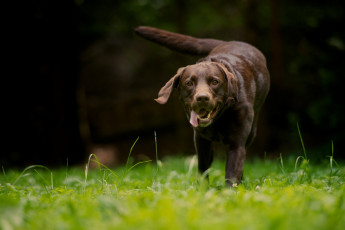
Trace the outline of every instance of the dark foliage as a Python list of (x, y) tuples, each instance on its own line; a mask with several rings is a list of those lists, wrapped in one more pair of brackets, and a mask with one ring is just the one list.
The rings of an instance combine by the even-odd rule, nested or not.
[(272, 82), (271, 91), (261, 117), (257, 140), (250, 152), (261, 156), (266, 152), (273, 155), (282, 152), (301, 151), (295, 123), (299, 123), (307, 148), (324, 156), (330, 154), (332, 139), (335, 147), (335, 157), (344, 157), (341, 146), (345, 136), (343, 92), (344, 79), (343, 74), (345, 45), (344, 18), (345, 13), (342, 1), (304, 1), (256, 0), (238, 1), (156, 0), (152, 1), (140, 0), (116, 1), (106, 0), (44, 1), (30, 0), (10, 8), (3, 33), (5, 38), (5, 54), (4, 97), (2, 126), (4, 133), (1, 161), (3, 165), (20, 165), (33, 163), (50, 164), (66, 164), (67, 157), (71, 164), (83, 161), (96, 145), (112, 145), (120, 161), (125, 159), (132, 142), (138, 136), (143, 137), (137, 146), (137, 154), (154, 154), (153, 131), (157, 130), (161, 154), (178, 152), (193, 153), (191, 132), (178, 101), (173, 99), (170, 106), (158, 106), (153, 100), (162, 84), (173, 75), (178, 67), (193, 63), (199, 58), (182, 55), (142, 40), (134, 35), (133, 28), (139, 25), (147, 25), (200, 37), (208, 37), (226, 40), (242, 40), (257, 46), (267, 56)]

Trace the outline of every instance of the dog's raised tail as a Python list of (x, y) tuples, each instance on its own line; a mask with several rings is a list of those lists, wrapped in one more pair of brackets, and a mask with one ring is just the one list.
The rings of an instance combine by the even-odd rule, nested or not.
[(221, 44), (225, 42), (224, 41), (212, 39), (202, 38), (197, 38), (190, 36), (185, 35), (171, 32), (151, 27), (144, 26), (140, 26), (135, 28), (135, 32), (140, 36), (144, 37), (144, 38), (154, 42), (162, 45), (176, 51), (188, 54), (199, 55), (205, 55), (209, 54), (212, 49)]

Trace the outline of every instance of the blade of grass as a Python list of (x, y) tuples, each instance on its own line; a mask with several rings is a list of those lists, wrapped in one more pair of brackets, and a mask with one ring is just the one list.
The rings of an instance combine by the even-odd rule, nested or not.
[(329, 156), (330, 160), (330, 168), (331, 166), (330, 176), (334, 175), (333, 174), (333, 159), (334, 149), (333, 142), (332, 140), (331, 151), (331, 156)]
[(127, 160), (126, 165), (126, 169), (128, 169), (128, 167), (130, 159), (132, 152), (133, 149), (139, 139), (139, 136), (138, 136), (134, 143), (132, 145), (130, 149), (130, 150)]
[[(101, 163), (98, 159), (97, 155), (93, 153), (89, 155), (88, 163), (86, 164), (85, 171), (85, 182), (86, 182), (88, 175), (89, 166), (91, 161), (96, 162), (100, 170), (103, 167), (104, 168), (108, 171), (113, 175), (116, 177), (118, 177), (118, 175), (112, 170), (105, 165)], [(96, 159), (92, 159), (93, 156)]]
[[(49, 186), (49, 184), (45, 178), (35, 169), (33, 169), (36, 174), (40, 177), (44, 184), (48, 186)], [(50, 189), (53, 190), (53, 176), (52, 172), (50, 172), (51, 182), (51, 184)], [(44, 187), (49, 194), (49, 190), (45, 187), (47, 186), (44, 186)]]
[(307, 158), (308, 160), (307, 155), (303, 139), (301, 133), (298, 122), (297, 124), (297, 128), (299, 136), (303, 150), (304, 156), (305, 158), (303, 159), (307, 160)]
[(192, 173), (193, 169), (197, 164), (197, 155), (193, 155), (193, 156), (190, 161), (189, 164), (188, 170), (187, 174), (189, 178), (190, 177)]
[(7, 179), (5, 170), (3, 164), (2, 166), (2, 170), (6, 183), (7, 181)]
[(156, 176), (159, 170), (158, 155), (158, 147), (157, 138), (156, 131), (154, 131), (155, 148), (156, 162)]
[(299, 161), (299, 159), (303, 159), (304, 161), (304, 157), (303, 156), (299, 156), (296, 158), (295, 165), (294, 169), (297, 170), (297, 166)]
[(85, 166), (85, 172), (84, 170), (85, 177), (84, 184), (85, 186), (87, 181), (88, 175), (89, 167), (91, 159), (94, 154), (90, 154), (88, 160), (87, 164)]
[(280, 158), (279, 156), (280, 163), (280, 167), (284, 175), (285, 174), (286, 174), (283, 160), (282, 154), (280, 152)]
[(130, 158), (134, 147), (139, 139), (139, 137), (137, 137), (137, 138), (131, 147), (127, 160), (124, 173), (122, 176), (125, 177), (125, 175), (135, 167), (140, 164), (149, 162), (152, 160), (150, 160), (139, 162), (129, 167), (130, 162)]
[(49, 173), (50, 171), (50, 184), (51, 182), (50, 187), (52, 189), (54, 189), (54, 186), (53, 173), (50, 169), (42, 165), (33, 165), (26, 167), (18, 177), (14, 180), (13, 184), (16, 184), (19, 180), (20, 179), (26, 175), (25, 172), (32, 169), (42, 178), (43, 178), (43, 180), (47, 185), (49, 184), (40, 174), (36, 169), (37, 168), (41, 168), (47, 170)]
[[(335, 161), (334, 156), (334, 149), (333, 140), (331, 143), (331, 156), (328, 156), (330, 161), (330, 171), (329, 180), (329, 184), (331, 184), (332, 176), (336, 175), (339, 171), (339, 166), (337, 162)], [(334, 172), (333, 169), (333, 161), (334, 163), (338, 169)]]
[[(104, 186), (105, 171), (107, 171), (109, 172), (116, 177), (118, 177), (118, 175), (112, 170), (105, 165), (101, 163), (98, 159), (97, 155), (95, 154), (90, 154), (88, 162), (86, 165), (85, 170), (85, 177), (84, 186), (86, 186), (87, 179), (88, 175), (89, 166), (91, 161), (96, 162), (100, 171), (102, 168), (106, 169), (103, 173), (103, 178), (101, 182), (102, 184), (102, 190)], [(117, 184), (115, 181), (115, 185), (117, 189)], [(92, 157), (94, 158), (96, 159), (92, 159)]]
[(150, 162), (153, 160), (145, 160), (147, 161), (142, 161), (135, 164), (129, 168), (127, 172), (132, 171), (130, 170), (137, 166), (141, 164)]
[(99, 161), (97, 157), (95, 156), (97, 155), (94, 155), (96, 159), (94, 160), (92, 160), (92, 161), (97, 163), (100, 169), (103, 167), (104, 168), (109, 172), (116, 177), (118, 177), (118, 175), (112, 170), (105, 165), (100, 162)]

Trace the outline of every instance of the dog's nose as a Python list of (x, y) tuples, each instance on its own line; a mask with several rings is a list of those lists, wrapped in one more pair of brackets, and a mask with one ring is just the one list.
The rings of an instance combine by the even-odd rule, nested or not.
[(199, 93), (196, 98), (197, 102), (208, 102), (210, 98), (208, 94), (204, 93)]

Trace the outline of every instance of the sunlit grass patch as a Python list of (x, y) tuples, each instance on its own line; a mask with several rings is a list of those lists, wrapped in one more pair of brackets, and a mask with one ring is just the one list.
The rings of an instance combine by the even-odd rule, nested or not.
[[(5, 171), (0, 177), (0, 229), (197, 229), (345, 229), (345, 167), (331, 159), (329, 163), (318, 165), (308, 162), (307, 168), (300, 160), (296, 165), (296, 159), (282, 157), (277, 160), (248, 160), (245, 165), (244, 181), (235, 188), (226, 188), (224, 178), (224, 162), (217, 158), (209, 171), (210, 179), (209, 183), (197, 173), (196, 157), (172, 157), (159, 161), (147, 162), (137, 165), (129, 163), (122, 168), (111, 169), (99, 164), (99, 169), (79, 168), (62, 168), (58, 170), (51, 170), (41, 166), (31, 166), (22, 171)], [(91, 155), (90, 160), (98, 160)]]

